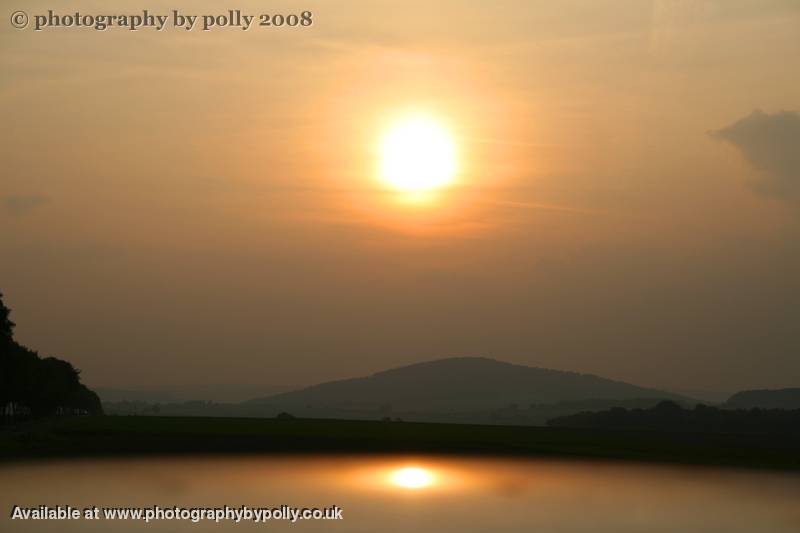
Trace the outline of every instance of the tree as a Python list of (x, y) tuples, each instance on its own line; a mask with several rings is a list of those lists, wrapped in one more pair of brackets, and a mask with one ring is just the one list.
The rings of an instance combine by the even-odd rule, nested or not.
[(22, 415), (43, 416), (49, 415), (83, 413), (98, 414), (102, 413), (102, 408), (98, 395), (79, 382), (79, 372), (71, 363), (54, 357), (40, 358), (37, 353), (17, 343), (13, 337), (14, 324), (10, 319), (10, 311), (3, 302), (0, 293), (0, 413), (4, 417), (16, 418)]
[(14, 385), (12, 375), (12, 362), (13, 332), (14, 324), (10, 319), (10, 309), (6, 307), (3, 301), (2, 293), (0, 293), (0, 408), (3, 415), (5, 415), (7, 409), (10, 409), (10, 403), (12, 400), (12, 389)]
[(13, 341), (13, 329), (15, 325), (10, 319), (10, 309), (5, 306), (3, 302), (3, 296), (0, 292), (0, 346), (4, 347), (10, 345)]

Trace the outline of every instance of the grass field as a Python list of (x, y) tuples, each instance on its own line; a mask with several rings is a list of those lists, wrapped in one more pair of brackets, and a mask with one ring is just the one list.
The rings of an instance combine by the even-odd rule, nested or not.
[(11, 461), (23, 458), (46, 457), (158, 454), (232, 453), (423, 453), (582, 457), (800, 470), (800, 435), (736, 435), (585, 430), (539, 427), (464, 425), (396, 422), (298, 419), (294, 420), (190, 417), (97, 416), (56, 419), (3, 428), (0, 432), (0, 460)]

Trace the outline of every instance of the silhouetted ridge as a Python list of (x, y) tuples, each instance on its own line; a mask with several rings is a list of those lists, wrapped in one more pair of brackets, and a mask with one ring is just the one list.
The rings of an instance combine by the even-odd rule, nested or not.
[(738, 392), (730, 397), (725, 404), (726, 407), (735, 408), (753, 408), (776, 409), (800, 409), (800, 388), (784, 388), (786, 389), (766, 390), (750, 390)]
[(453, 412), (478, 409), (491, 409), (511, 405), (528, 406), (532, 404), (601, 399), (656, 398), (682, 400), (680, 396), (662, 391), (640, 387), (591, 375), (518, 365), (480, 357), (456, 357), (414, 364), (378, 372), (370, 376), (323, 383), (300, 390), (255, 400), (251, 402), (280, 406), (312, 408), (368, 408), (382, 405), (387, 412), (394, 410), (406, 412), (423, 411)]

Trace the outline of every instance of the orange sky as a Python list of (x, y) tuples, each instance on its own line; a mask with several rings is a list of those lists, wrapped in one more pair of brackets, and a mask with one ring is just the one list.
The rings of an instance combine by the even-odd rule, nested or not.
[[(483, 355), (520, 363), (595, 373), (644, 385), (718, 390), (795, 384), (799, 374), (800, 248), (797, 187), (800, 171), (747, 135), (715, 133), (763, 109), (766, 127), (779, 123), (778, 112), (800, 110), (800, 71), (787, 63), (800, 54), (800, 8), (794, 0), (533, 2), (423, 1), (269, 2), (272, 12), (314, 11), (312, 29), (185, 31), (16, 30), (6, 23), (0, 30), (0, 111), (3, 127), (0, 191), (0, 284), (24, 344), (75, 362), (90, 385), (133, 386), (220, 382), (306, 383), (361, 374), (409, 362), (458, 355)], [(433, 115), (452, 133), (459, 157), (456, 181), (426, 202), (411, 205), (378, 181), (375, 148), (389, 123), (412, 112)], [(141, 3), (78, 0), (70, 11), (135, 13)], [(184, 12), (220, 13), (218, 2), (195, 2)], [(255, 14), (268, 9), (263, 3), (243, 0), (233, 7)], [(23, 7), (33, 15), (53, 6), (32, 0)], [(166, 14), (175, 6), (154, 0), (146, 8)]]

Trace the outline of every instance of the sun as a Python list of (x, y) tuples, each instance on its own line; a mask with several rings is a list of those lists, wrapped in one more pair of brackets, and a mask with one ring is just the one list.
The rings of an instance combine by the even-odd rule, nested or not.
[(451, 135), (436, 121), (426, 116), (412, 116), (399, 121), (392, 125), (383, 137), (379, 147), (380, 161), (380, 177), (388, 185), (396, 190), (410, 192), (424, 192), (440, 188), (450, 183), (455, 175), (456, 167), (456, 150)]

